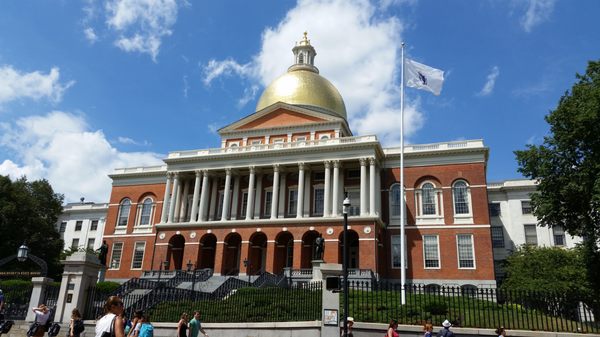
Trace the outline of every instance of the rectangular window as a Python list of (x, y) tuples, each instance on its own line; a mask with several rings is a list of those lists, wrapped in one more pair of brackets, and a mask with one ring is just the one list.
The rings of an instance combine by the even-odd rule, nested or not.
[(224, 197), (224, 193), (223, 191), (219, 191), (218, 193), (217, 216), (216, 214), (217, 219), (215, 220), (220, 220), (222, 216), (223, 212)]
[(349, 208), (348, 213), (349, 216), (359, 216), (360, 214), (360, 190), (350, 190), (346, 193), (350, 201), (351, 205)]
[(493, 248), (503, 248), (505, 247), (504, 236), (504, 232), (503, 227), (495, 226), (496, 227), (491, 227), (491, 231), (492, 241)]
[(248, 202), (248, 192), (243, 192), (242, 199), (241, 216), (243, 219), (246, 215)]
[(95, 239), (93, 238), (89, 238), (91, 239), (88, 239), (87, 245), (87, 249), (89, 250), (93, 250), (94, 248), (95, 243)]
[(73, 250), (77, 250), (79, 246), (79, 240), (80, 239), (76, 238), (72, 240), (71, 249)]
[(346, 174), (348, 179), (360, 179), (360, 170), (347, 170)]
[(424, 264), (425, 268), (440, 268), (439, 251), (439, 235), (424, 235), (423, 240)]
[(501, 215), (501, 212), (500, 203), (488, 203), (489, 211), (490, 216), (497, 217)]
[(252, 140), (251, 143), (251, 145), (261, 145), (262, 143), (262, 141), (260, 140)]
[(297, 190), (289, 190), (288, 209), (288, 215), (295, 215), (297, 212), (297, 205), (298, 199)]
[(564, 246), (565, 244), (565, 236), (564, 229), (560, 226), (553, 226), (552, 228), (553, 232), (554, 244), (556, 246)]
[(136, 242), (135, 245), (134, 249), (132, 262), (131, 269), (141, 269), (142, 267), (144, 255), (145, 247), (146, 242)]
[(76, 231), (81, 231), (82, 227), (83, 221), (76, 221), (75, 230)]
[(401, 240), (399, 235), (395, 235), (391, 236), (391, 248), (392, 264), (392, 268), (401, 268)]
[(92, 220), (91, 223), (90, 227), (90, 231), (96, 231), (98, 226), (99, 220)]
[(474, 248), (473, 243), (473, 235), (469, 234), (458, 234), (457, 237), (457, 244), (459, 263), (459, 268), (475, 268)]
[(110, 265), (110, 269), (120, 269), (121, 258), (122, 254), (123, 246), (123, 242), (116, 242), (113, 244), (112, 251)]
[(535, 224), (525, 224), (524, 227), (525, 239), (525, 243), (529, 245), (532, 245), (537, 246), (538, 244), (537, 233), (537, 229)]
[(62, 221), (60, 225), (59, 231), (60, 233), (64, 233), (66, 230), (67, 223), (66, 221)]
[(266, 191), (265, 194), (265, 202), (264, 207), (263, 214), (265, 217), (270, 216), (271, 209), (272, 205), (272, 195), (273, 197), (272, 191)]
[(531, 203), (529, 200), (523, 200), (522, 202), (521, 200), (522, 214), (532, 214), (532, 210)]
[(322, 188), (315, 188), (314, 193), (314, 214), (317, 215), (323, 215), (324, 203), (324, 189)]

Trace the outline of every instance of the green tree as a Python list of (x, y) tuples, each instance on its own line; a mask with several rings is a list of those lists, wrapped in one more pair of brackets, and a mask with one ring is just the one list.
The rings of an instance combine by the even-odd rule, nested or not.
[[(12, 181), (9, 177), (0, 175), (0, 258), (7, 257), (16, 253), (19, 246), (25, 241), (31, 253), (44, 260), (48, 266), (48, 276), (57, 279), (62, 272), (62, 267), (59, 262), (59, 257), (63, 247), (63, 242), (55, 226), (58, 218), (62, 211), (63, 196), (54, 192), (47, 180), (28, 181), (25, 177)], [(40, 270), (37, 266), (30, 261), (23, 263), (13, 262), (8, 265), (2, 266), (4, 270), (10, 269), (19, 270)]]
[(592, 284), (593, 293), (589, 300), (595, 311), (596, 317), (600, 316), (600, 254), (598, 250), (600, 235), (600, 82), (600, 61), (590, 61), (585, 74), (576, 74), (577, 82), (561, 98), (556, 109), (550, 112), (545, 118), (550, 126), (550, 134), (545, 137), (542, 146), (528, 145), (526, 150), (515, 152), (519, 165), (519, 171), (528, 177), (538, 181), (538, 193), (532, 195), (533, 212), (544, 226), (562, 226), (569, 234), (582, 236), (584, 240), (584, 257), (586, 261), (587, 280)]

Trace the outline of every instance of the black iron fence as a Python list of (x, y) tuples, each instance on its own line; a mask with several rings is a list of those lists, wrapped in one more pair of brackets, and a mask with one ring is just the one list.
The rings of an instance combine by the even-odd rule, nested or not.
[[(421, 285), (410, 285), (406, 287), (406, 305), (401, 305), (401, 288), (399, 283), (349, 281), (349, 316), (354, 317), (355, 321), (388, 323), (392, 319), (396, 319), (402, 324), (415, 324), (419, 325), (429, 322), (439, 325), (446, 319), (450, 320), (454, 326), (480, 328), (496, 328), (500, 326), (510, 329), (575, 332), (600, 332), (600, 325), (596, 316), (596, 323), (592, 311), (584, 303), (584, 299), (581, 294), (554, 293), (539, 291), (534, 292), (522, 291), (506, 291), (498, 289), (447, 287), (429, 287)], [(343, 303), (342, 295), (339, 302)]]
[(55, 308), (56, 307), (60, 289), (60, 284), (50, 284), (45, 286), (41, 299), (41, 303), (42, 303), (51, 308)]
[(20, 284), (16, 285), (3, 286), (2, 289), (4, 295), (5, 307), (4, 314), (6, 320), (24, 320), (26, 317), (29, 309), (30, 311), (29, 304), (33, 287), (31, 284)]

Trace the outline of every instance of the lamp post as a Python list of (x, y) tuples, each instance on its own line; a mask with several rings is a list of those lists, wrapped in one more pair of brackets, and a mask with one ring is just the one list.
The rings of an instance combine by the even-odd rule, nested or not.
[[(196, 277), (196, 273), (197, 269), (195, 265), (189, 260), (187, 264), (188, 272), (192, 272), (192, 288), (191, 288), (193, 292), (193, 301), (195, 301), (196, 296), (195, 287)], [(193, 271), (192, 271), (192, 267), (194, 267)]]
[(344, 336), (348, 336), (348, 324), (347, 320), (349, 307), (348, 309), (348, 254), (347, 250), (348, 244), (347, 240), (348, 224), (348, 214), (349, 208), (351, 204), (349, 199), (350, 198), (346, 197), (343, 202), (344, 231), (343, 232), (343, 277), (344, 283), (343, 287), (344, 299), (344, 321), (343, 326)]

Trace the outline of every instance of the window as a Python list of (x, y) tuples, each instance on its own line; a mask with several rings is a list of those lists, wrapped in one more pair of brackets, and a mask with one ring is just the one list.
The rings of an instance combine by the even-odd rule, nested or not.
[(425, 268), (440, 268), (439, 251), (439, 235), (424, 235), (423, 238), (424, 265)]
[(314, 190), (314, 214), (317, 215), (323, 215), (324, 207), (324, 189), (321, 187), (316, 187)]
[(525, 244), (537, 246), (538, 242), (537, 237), (537, 232), (536, 225), (534, 224), (525, 224), (524, 227), (525, 240)]
[(83, 221), (76, 221), (75, 230), (76, 231), (81, 231), (82, 227)]
[(135, 245), (134, 249), (132, 262), (131, 269), (141, 269), (142, 267), (144, 255), (145, 247), (146, 242), (136, 242)]
[(217, 207), (216, 220), (220, 220), (223, 214), (224, 200), (224, 191), (219, 191), (218, 194), (218, 200)]
[(76, 238), (72, 240), (71, 249), (73, 250), (77, 250), (79, 246), (79, 240), (80, 239)]
[(305, 142), (306, 140), (306, 136), (298, 136), (295, 141), (298, 142)]
[(143, 202), (141, 208), (139, 223), (139, 226), (150, 226), (152, 210), (153, 208), (153, 200), (150, 198), (146, 198)]
[(128, 199), (124, 199), (121, 203), (119, 207), (119, 210), (117, 222), (117, 227), (125, 227), (127, 226), (131, 205), (131, 201)]
[(346, 172), (348, 179), (360, 179), (360, 170), (347, 170)]
[(495, 226), (496, 227), (492, 226), (491, 229), (492, 242), (493, 248), (503, 248), (505, 247), (504, 236), (504, 232), (503, 227)]
[(325, 175), (325, 173), (323, 172), (316, 172), (314, 175), (314, 181), (324, 181)]
[(457, 181), (453, 186), (454, 210), (455, 214), (470, 214), (469, 199), (467, 182), (463, 181)]
[(457, 244), (459, 263), (459, 268), (475, 268), (474, 250), (473, 241), (473, 235), (469, 234), (458, 234), (457, 237)]
[(67, 223), (66, 221), (62, 221), (60, 225), (59, 231), (60, 233), (64, 233), (66, 230)]
[(257, 145), (261, 145), (262, 143), (262, 141), (260, 140), (252, 140), (251, 143), (251, 145), (255, 146)]
[(553, 226), (552, 228), (554, 241), (554, 245), (557, 246), (564, 246), (565, 244), (565, 235), (564, 230), (562, 226)]
[(489, 212), (490, 216), (494, 216), (497, 217), (501, 215), (501, 212), (500, 203), (490, 203), (488, 204)]
[(295, 215), (297, 212), (297, 205), (298, 199), (297, 190), (289, 190), (288, 209), (288, 215)]
[(229, 144), (229, 146), (230, 148), (234, 148), (239, 146), (239, 143), (237, 142), (233, 142)]
[(243, 217), (245, 217), (247, 211), (248, 201), (248, 192), (246, 191), (244, 191), (242, 195), (241, 215)]
[(351, 205), (348, 210), (348, 215), (351, 216), (359, 216), (360, 214), (360, 190), (356, 189), (352, 189), (354, 190), (348, 190), (347, 193), (347, 197), (349, 198)]
[(272, 200), (273, 192), (271, 191), (266, 191), (265, 194), (265, 198), (264, 209), (263, 213), (265, 217), (270, 215), (272, 204)]
[(422, 215), (437, 215), (436, 205), (436, 201), (434, 185), (431, 183), (425, 183), (422, 187)]
[(123, 242), (115, 242), (113, 245), (112, 249), (110, 269), (120, 269), (121, 258), (122, 254), (123, 246)]
[(401, 188), (399, 184), (395, 184), (391, 187), (390, 192), (390, 217), (394, 218), (399, 217), (400, 217), (401, 209), (402, 205)]
[(99, 220), (92, 220), (91, 223), (90, 227), (90, 231), (96, 231), (98, 227)]
[(331, 137), (327, 134), (323, 134), (319, 136), (319, 139), (322, 140), (327, 140)]
[(304, 56), (301, 52), (299, 55), (299, 60), (298, 62), (299, 64), (303, 64), (304, 62)]
[(401, 239), (400, 235), (395, 235), (391, 236), (391, 246), (392, 264), (392, 268), (401, 268)]
[(523, 200), (522, 202), (521, 200), (522, 214), (532, 214), (532, 210), (531, 203), (529, 200)]
[(88, 239), (87, 245), (87, 249), (89, 250), (93, 250), (94, 248), (95, 243), (95, 239), (93, 238), (89, 238), (91, 239)]

